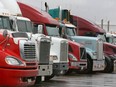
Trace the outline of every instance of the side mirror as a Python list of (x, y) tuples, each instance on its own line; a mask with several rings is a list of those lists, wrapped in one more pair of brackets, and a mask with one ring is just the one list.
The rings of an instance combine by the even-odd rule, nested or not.
[(43, 32), (43, 25), (38, 25), (38, 33), (42, 34)]
[(14, 31), (18, 31), (18, 29), (16, 25), (17, 21), (17, 18), (13, 16), (10, 17), (10, 21), (11, 29)]
[(3, 31), (3, 36), (6, 37), (7, 37), (8, 33), (8, 31), (6, 30)]

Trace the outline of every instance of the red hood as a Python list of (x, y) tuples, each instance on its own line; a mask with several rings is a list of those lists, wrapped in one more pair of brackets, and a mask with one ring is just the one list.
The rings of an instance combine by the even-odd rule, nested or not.
[(80, 44), (69, 40), (67, 41), (71, 44), (77, 45), (79, 47), (82, 45)]
[(48, 12), (41, 11), (38, 9), (33, 9), (35, 8), (28, 5), (18, 2), (20, 8), (23, 16), (28, 18), (35, 22), (40, 23), (51, 24), (58, 25), (60, 24), (47, 13)]
[(78, 60), (79, 62), (80, 60), (80, 44), (77, 43), (72, 41), (68, 40), (69, 46), (69, 53), (72, 53)]

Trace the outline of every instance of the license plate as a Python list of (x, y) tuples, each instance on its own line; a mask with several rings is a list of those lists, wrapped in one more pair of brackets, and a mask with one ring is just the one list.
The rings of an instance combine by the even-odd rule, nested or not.
[(77, 66), (77, 62), (71, 62), (71, 66)]
[(43, 82), (45, 79), (45, 77), (43, 76), (41, 78)]
[(32, 82), (32, 80), (30, 79), (28, 79), (28, 82)]

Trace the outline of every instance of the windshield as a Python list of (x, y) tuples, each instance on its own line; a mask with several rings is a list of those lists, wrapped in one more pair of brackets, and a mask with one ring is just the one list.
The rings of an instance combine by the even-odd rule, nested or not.
[(59, 28), (55, 26), (46, 26), (46, 29), (49, 36), (59, 36)]
[(107, 36), (106, 41), (112, 44), (116, 44), (116, 37), (114, 36), (110, 36), (112, 37), (108, 37)]
[(98, 34), (97, 37), (100, 38), (105, 42), (106, 42), (106, 39), (104, 34)]
[(29, 21), (21, 20), (17, 20), (18, 31), (23, 32), (32, 32), (32, 23)]
[(106, 41), (109, 43), (113, 43), (113, 39), (115, 39), (111, 36), (112, 37), (106, 37)]
[(116, 37), (113, 38), (113, 43), (116, 44)]
[(5, 29), (11, 30), (11, 27), (10, 22), (8, 17), (0, 17), (0, 28)]
[(75, 36), (76, 34), (75, 29), (73, 28), (67, 27), (66, 30), (67, 35), (71, 36)]

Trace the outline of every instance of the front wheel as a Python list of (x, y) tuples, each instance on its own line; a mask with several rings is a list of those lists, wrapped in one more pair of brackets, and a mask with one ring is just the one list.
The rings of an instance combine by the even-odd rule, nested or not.
[(108, 73), (112, 73), (113, 71), (113, 60), (112, 62), (111, 58), (107, 57), (105, 57), (105, 68), (103, 72)]
[(65, 74), (66, 75), (72, 74), (73, 71), (69, 69)]
[(84, 72), (84, 73), (91, 74), (92, 72), (92, 65), (93, 67), (92, 59), (88, 58), (87, 59), (87, 68)]
[(54, 77), (53, 73), (51, 76), (45, 76), (45, 81), (47, 81), (53, 78)]
[(36, 79), (35, 84), (37, 84), (41, 82), (41, 76), (37, 76)]

